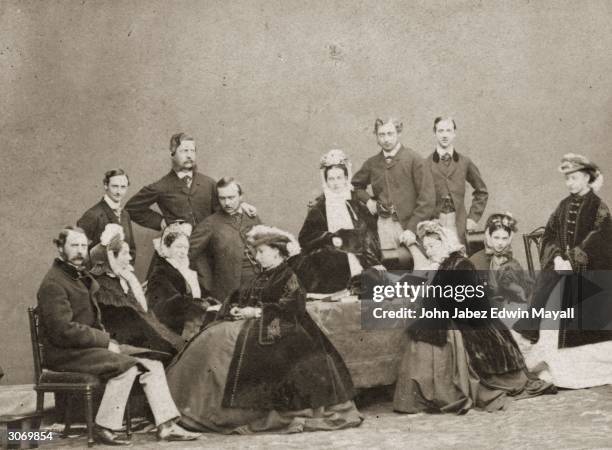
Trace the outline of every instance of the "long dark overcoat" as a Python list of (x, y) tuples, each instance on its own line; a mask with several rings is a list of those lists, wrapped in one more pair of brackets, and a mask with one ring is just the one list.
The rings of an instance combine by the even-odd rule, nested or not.
[(96, 298), (99, 286), (93, 277), (86, 272), (80, 273), (72, 266), (57, 258), (41, 283), (37, 296), (39, 316), (41, 325), (41, 340), (44, 346), (43, 355), (43, 367), (57, 371), (82, 372), (99, 376), (104, 379), (119, 375), (138, 363), (137, 359), (123, 354), (114, 353), (108, 350), (110, 335), (103, 327)]
[[(247, 280), (242, 280), (243, 265), (246, 257), (246, 234), (252, 227), (261, 223), (259, 217), (251, 217), (243, 213), (231, 216), (224, 211), (218, 211), (200, 222), (193, 231), (190, 238), (190, 260), (193, 267), (198, 273), (200, 284), (214, 298), (223, 301), (233, 292), (241, 287)], [(255, 272), (255, 267), (253, 267), (253, 275)]]
[[(126, 203), (125, 208), (129, 213), (133, 221), (144, 227), (156, 230), (161, 230), (162, 217), (167, 224), (180, 220), (184, 220), (194, 226), (212, 213), (218, 204), (214, 179), (195, 171), (190, 189), (178, 176), (173, 169), (169, 173), (156, 182), (144, 187)], [(155, 203), (159, 209), (161, 214), (151, 208)]]
[(124, 239), (128, 244), (130, 248), (130, 253), (134, 262), (136, 255), (136, 249), (130, 216), (128, 211), (124, 209), (121, 213), (120, 220), (107, 203), (103, 199), (85, 212), (81, 218), (77, 222), (77, 226), (81, 227), (85, 232), (90, 242), (90, 249), (100, 242), (100, 237), (104, 230), (107, 224), (111, 223), (120, 224), (124, 231)]

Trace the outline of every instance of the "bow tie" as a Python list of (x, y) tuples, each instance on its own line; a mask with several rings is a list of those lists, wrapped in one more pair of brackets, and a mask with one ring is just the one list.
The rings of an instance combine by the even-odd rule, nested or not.
[(485, 249), (485, 254), (493, 256), (499, 258), (512, 258), (513, 254), (512, 249), (510, 245), (507, 246), (507, 247), (498, 252), (493, 249), (492, 247), (486, 246)]

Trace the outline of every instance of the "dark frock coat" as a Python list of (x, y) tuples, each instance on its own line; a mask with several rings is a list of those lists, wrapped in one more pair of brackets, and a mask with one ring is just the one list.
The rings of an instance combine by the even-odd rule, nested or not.
[[(162, 218), (169, 224), (178, 220), (183, 220), (189, 223), (194, 227), (206, 217), (212, 214), (218, 203), (216, 194), (215, 181), (211, 178), (194, 170), (192, 183), (190, 189), (178, 176), (173, 169), (168, 174), (156, 182), (144, 187), (126, 203), (125, 208), (129, 213), (133, 221), (144, 227), (160, 231)], [(150, 208), (155, 203), (160, 210), (161, 214)]]
[(354, 391), (350, 374), (339, 353), (305, 310), (305, 292), (300, 286), (296, 276), (286, 262), (277, 267), (258, 274), (249, 287), (226, 302), (219, 314), (219, 318), (230, 319), (229, 310), (234, 306), (250, 306), (263, 308), (262, 318), (245, 320), (238, 338), (230, 367), (223, 400), (223, 407), (287, 410), (293, 411), (337, 404), (353, 399)]
[[(259, 217), (251, 217), (243, 213), (232, 216), (223, 211), (218, 211), (205, 219), (196, 226), (191, 235), (190, 244), (189, 258), (193, 267), (198, 273), (199, 282), (205, 291), (218, 300), (223, 301), (233, 292), (249, 280), (242, 280), (243, 268), (246, 256), (246, 234), (252, 227), (261, 223)], [(251, 265), (253, 275), (256, 269), (254, 261)]]
[(204, 303), (199, 299), (194, 299), (186, 281), (180, 272), (162, 257), (157, 257), (148, 281), (146, 294), (148, 305), (162, 323), (175, 333), (181, 335), (183, 331), (186, 321), (199, 317), (203, 317), (206, 310)]
[[(455, 210), (455, 217), (458, 237), (464, 245), (466, 241), (466, 225), (468, 217), (477, 223), (482, 216), (486, 207), (488, 196), (487, 187), (477, 167), (470, 158), (455, 151), (448, 167), (441, 161), (436, 151), (425, 160), (425, 169), (431, 172), (435, 188), (436, 200), (435, 217), (439, 216), (443, 202), (443, 196), (450, 194)], [(470, 184), (473, 189), (471, 206), (468, 214), (465, 204), (466, 183)]]
[(402, 146), (389, 164), (386, 162), (382, 151), (365, 161), (360, 170), (353, 175), (352, 183), (355, 187), (359, 199), (365, 203), (371, 197), (366, 190), (370, 184), (373, 192), (373, 198), (381, 203), (389, 210), (392, 204), (396, 209), (399, 221), (403, 229), (409, 229), (415, 232), (418, 223), (431, 218), (434, 212), (435, 202), (435, 190), (431, 172), (425, 169), (423, 158), (411, 149)]
[(56, 371), (81, 372), (99, 376), (104, 379), (115, 377), (138, 363), (137, 359), (127, 355), (115, 353), (108, 350), (110, 335), (103, 327), (96, 297), (99, 287), (94, 278), (86, 272), (79, 273), (74, 267), (57, 258), (42, 282), (37, 295), (41, 330), (41, 341), (44, 347), (43, 354), (43, 367)]
[[(347, 252), (354, 253), (364, 270), (370, 267), (381, 264), (381, 254), (379, 241), (377, 233), (377, 220), (357, 197), (357, 194), (353, 192), (350, 200), (345, 201), (355, 230), (339, 230), (334, 233), (328, 231), (325, 196), (318, 197), (309, 208), (308, 213), (298, 237), (302, 252), (299, 263), (291, 265), (298, 275), (301, 284), (308, 292), (327, 293), (336, 292), (346, 288), (349, 284), (351, 277)], [(341, 237), (344, 245), (339, 249), (333, 246), (332, 237)]]
[(100, 274), (96, 279), (100, 287), (98, 294), (98, 302), (101, 312), (102, 323), (113, 339), (123, 344), (160, 351), (174, 355), (180, 351), (185, 345), (185, 340), (162, 324), (151, 310), (145, 311), (136, 299), (131, 291), (125, 293), (118, 278), (112, 277), (107, 274)]
[(88, 210), (82, 216), (77, 222), (77, 226), (81, 227), (85, 232), (90, 241), (89, 248), (91, 249), (100, 242), (100, 237), (108, 223), (121, 224), (125, 236), (124, 241), (128, 243), (133, 262), (136, 257), (136, 247), (129, 213), (125, 208), (121, 212), (121, 218), (120, 220), (103, 198), (103, 199)]

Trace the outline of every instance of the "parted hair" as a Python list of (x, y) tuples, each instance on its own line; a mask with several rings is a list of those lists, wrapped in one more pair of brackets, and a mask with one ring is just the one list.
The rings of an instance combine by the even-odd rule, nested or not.
[(53, 239), (53, 243), (59, 248), (63, 248), (66, 242), (68, 234), (72, 232), (80, 233), (86, 236), (85, 231), (81, 228), (77, 226), (73, 226), (69, 225), (71, 226), (66, 226), (59, 232), (58, 237)]
[(434, 119), (433, 130), (433, 132), (436, 133), (437, 129), (437, 124), (442, 121), (445, 120), (449, 120), (453, 123), (453, 127), (455, 131), (457, 128), (455, 120), (451, 117), (445, 117), (439, 116)]
[(243, 191), (241, 185), (236, 179), (232, 177), (226, 176), (217, 181), (216, 186), (217, 190), (220, 188), (224, 188), (234, 183), (237, 187), (239, 196), (240, 195), (242, 195)]
[(120, 168), (115, 168), (117, 169), (112, 169), (104, 173), (103, 183), (106, 187), (107, 186), (111, 178), (115, 176), (120, 176), (122, 175), (126, 177), (129, 186), (130, 183), (129, 178), (127, 174), (124, 170)]
[(328, 172), (332, 169), (337, 168), (341, 169), (344, 173), (345, 176), (348, 177), (348, 169), (345, 165), (341, 164), (333, 164), (335, 165), (326, 166), (324, 169), (324, 175), (326, 182), (328, 177)]
[(174, 134), (171, 138), (169, 148), (171, 155), (175, 155), (174, 154), (183, 141), (195, 141), (193, 137), (192, 137), (186, 133), (182, 132)]
[(163, 245), (169, 248), (178, 238), (182, 236), (189, 240), (188, 236), (186, 234), (179, 231), (172, 231), (164, 235), (163, 241)]
[(392, 123), (396, 129), (397, 133), (401, 133), (403, 129), (403, 125), (401, 121), (398, 119), (391, 117), (385, 120), (384, 120), (380, 118), (376, 118), (374, 125), (374, 134), (378, 134), (378, 129), (383, 125), (387, 123)]
[(508, 234), (512, 234), (518, 230), (517, 225), (517, 220), (509, 213), (495, 213), (490, 215), (486, 223), (485, 227), (490, 234), (499, 229), (505, 230)]

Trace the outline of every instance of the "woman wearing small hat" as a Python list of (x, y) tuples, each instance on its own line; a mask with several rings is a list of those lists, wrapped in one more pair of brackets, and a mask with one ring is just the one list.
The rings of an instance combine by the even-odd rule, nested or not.
[(560, 387), (571, 388), (580, 388), (612, 383), (612, 331), (602, 329), (612, 320), (609, 305), (609, 299), (590, 295), (580, 289), (590, 284), (583, 281), (581, 273), (596, 271), (607, 271), (612, 269), (612, 219), (608, 207), (596, 193), (603, 185), (603, 177), (597, 165), (581, 155), (571, 153), (563, 156), (559, 170), (565, 176), (565, 183), (570, 195), (562, 200), (549, 219), (542, 238), (540, 254), (541, 271), (537, 279), (532, 304), (534, 308), (548, 307), (557, 310), (569, 311), (573, 309), (576, 319), (560, 320), (553, 324), (553, 328), (539, 332), (540, 318), (520, 319), (513, 328), (536, 345), (524, 348), (529, 366), (543, 368), (542, 377), (550, 380)]
[(323, 192), (311, 205), (299, 235), (299, 242), (305, 254), (303, 260), (298, 266), (294, 266), (304, 287), (310, 292), (323, 293), (330, 293), (342, 290), (348, 287), (352, 279), (371, 267), (384, 271), (381, 261), (381, 253), (377, 232), (376, 217), (370, 214), (366, 206), (359, 201), (350, 184), (351, 176), (351, 164), (343, 150), (333, 149), (321, 157), (320, 169)]
[(219, 313), (218, 319), (193, 338), (168, 370), (167, 374), (172, 394), (183, 415), (183, 422), (193, 429), (246, 434), (264, 431), (291, 432), (340, 429), (359, 425), (362, 419), (353, 402), (354, 391), (350, 375), (340, 355), (305, 310), (305, 293), (287, 262), (288, 258), (299, 253), (299, 246), (293, 236), (276, 228), (258, 225), (251, 229), (247, 236), (262, 270), (245, 289), (228, 298)]

